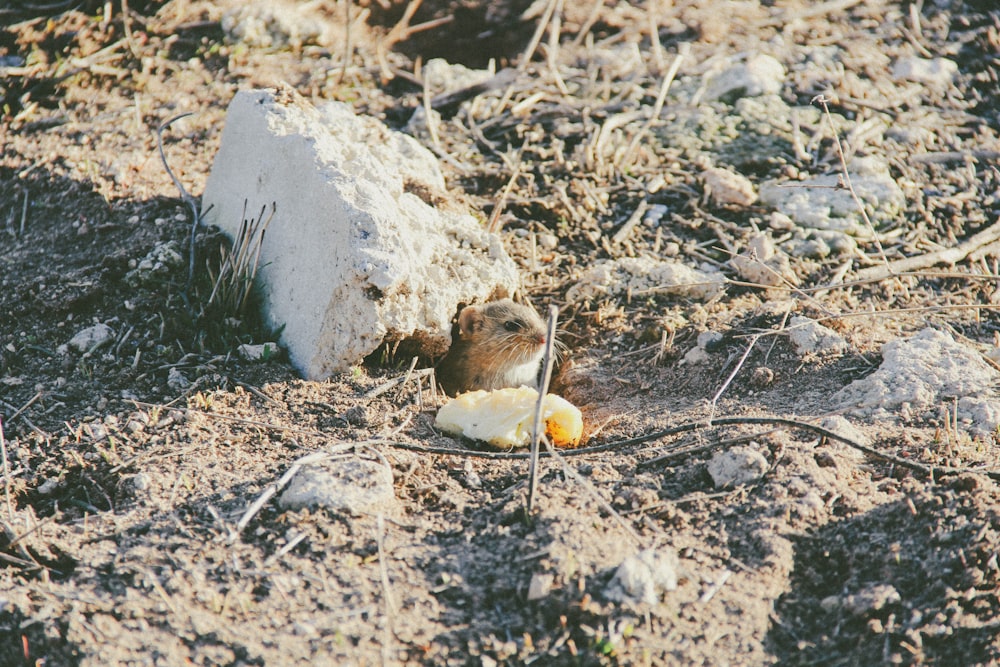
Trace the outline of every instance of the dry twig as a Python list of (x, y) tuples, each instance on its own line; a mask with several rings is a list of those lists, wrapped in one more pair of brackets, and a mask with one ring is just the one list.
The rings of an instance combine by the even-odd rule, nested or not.
[(5, 496), (8, 514), (8, 519), (12, 524), (14, 519), (14, 514), (11, 493), (11, 477), (5, 437), (3, 427), (3, 419), (0, 415), (0, 455), (2, 455), (2, 460), (4, 476)]
[(168, 175), (178, 190), (183, 200), (188, 206), (192, 215), (192, 219), (189, 244), (189, 269), (185, 293), (190, 289), (194, 273), (196, 232), (200, 222), (200, 218), (197, 203), (180, 182), (170, 167), (165, 154), (162, 137), (163, 131), (175, 122), (193, 114), (193, 112), (186, 112), (175, 116), (162, 123), (157, 130), (157, 144), (162, 163)]
[(837, 131), (833, 124), (832, 116), (829, 110), (829, 99), (823, 95), (819, 95), (814, 98), (814, 102), (820, 104), (823, 109), (825, 117), (829, 125), (840, 163), (843, 181), (860, 213), (875, 243), (882, 261), (890, 273), (889, 262), (874, 226), (868, 214), (864, 203), (856, 191), (851, 180), (843, 147)]
[(558, 316), (558, 307), (552, 304), (549, 309), (549, 315), (542, 375), (542, 379), (539, 387), (538, 398), (535, 409), (529, 464), (529, 489), (527, 503), (527, 507), (529, 514), (533, 509), (535, 496), (537, 488), (539, 449), (539, 442), (544, 438), (543, 423), (543, 406), (550, 382), (552, 369), (555, 358), (554, 350), (555, 342), (556, 325)]
[(860, 280), (881, 280), (891, 276), (896, 277), (903, 273), (927, 268), (940, 264), (956, 264), (966, 259), (977, 250), (1000, 240), (1000, 220), (955, 247), (947, 248), (917, 256), (909, 257), (860, 270), (856, 273)]

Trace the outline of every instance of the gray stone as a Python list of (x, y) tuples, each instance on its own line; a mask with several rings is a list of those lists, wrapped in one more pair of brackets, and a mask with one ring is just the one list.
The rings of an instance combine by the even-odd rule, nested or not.
[(959, 68), (956, 62), (945, 58), (938, 58), (928, 59), (916, 57), (900, 58), (892, 67), (891, 74), (896, 80), (905, 80), (940, 88), (950, 85), (954, 80)]
[(996, 428), (1000, 419), (1000, 403), (997, 399), (996, 388), (1000, 381), (1000, 373), (982, 359), (977, 352), (957, 342), (947, 333), (927, 327), (912, 338), (892, 340), (882, 347), (883, 360), (878, 370), (863, 379), (854, 381), (833, 395), (831, 400), (835, 409), (848, 410), (854, 415), (887, 418), (900, 409), (935, 414), (952, 399), (958, 398), (958, 419), (969, 423), (975, 430), (989, 432)]
[(678, 262), (663, 261), (646, 257), (626, 257), (615, 260), (602, 260), (594, 263), (568, 291), (567, 297), (570, 302), (607, 296), (615, 296), (630, 292), (634, 295), (641, 294), (667, 294), (705, 300), (722, 293), (725, 283), (725, 277), (721, 272), (699, 270)]
[[(847, 188), (841, 187), (842, 175), (835, 173), (816, 177), (803, 181), (768, 181), (760, 186), (760, 201), (793, 219), (798, 225), (812, 229), (833, 230), (849, 233), (858, 236), (870, 236), (856, 203)], [(854, 188), (859, 197), (868, 208), (874, 224), (892, 218), (901, 212), (906, 203), (904, 193), (890, 173), (887, 164), (874, 158), (854, 159), (848, 166)]]
[(84, 329), (76, 333), (68, 343), (68, 347), (82, 353), (90, 352), (110, 343), (114, 340), (115, 336), (113, 329), (106, 324), (100, 323)]
[(626, 557), (618, 567), (605, 592), (607, 599), (624, 603), (654, 605), (660, 601), (665, 593), (676, 590), (678, 583), (679, 558), (673, 549), (662, 547), (658, 549), (646, 549), (636, 554)]
[(711, 78), (707, 85), (705, 95), (707, 99), (731, 102), (743, 97), (753, 97), (781, 91), (785, 76), (785, 70), (781, 63), (772, 56), (761, 54), (751, 58), (745, 63), (734, 65)]
[(813, 354), (843, 354), (847, 349), (847, 341), (837, 333), (813, 320), (800, 316), (795, 316), (790, 319), (788, 327), (789, 338), (800, 355)]
[(749, 447), (734, 447), (728, 450), (717, 452), (708, 463), (708, 471), (716, 488), (725, 488), (752, 483), (762, 478), (769, 468), (766, 458), (758, 451)]
[(331, 458), (315, 463), (304, 465), (292, 479), (279, 499), (280, 506), (286, 509), (300, 509), (310, 507), (321, 507), (337, 511), (345, 511), (352, 514), (369, 514), (388, 513), (395, 508), (396, 501), (393, 488), (393, 475), (389, 468), (373, 461), (354, 458)]
[(323, 379), (354, 366), (383, 343), (411, 339), (428, 357), (442, 354), (451, 342), (451, 321), (460, 303), (473, 303), (510, 295), (518, 285), (518, 271), (496, 235), (485, 233), (479, 221), (449, 200), (435, 158), (412, 138), (390, 130), (374, 119), (355, 116), (348, 105), (330, 104), (319, 110), (289, 89), (279, 91), (255, 90), (238, 93), (230, 105), (220, 147), (203, 198), (204, 219), (236, 237), (244, 219), (275, 203), (275, 212), (262, 245), (259, 274), (266, 320), (271, 328), (282, 331), (280, 342), (295, 367), (308, 379)]

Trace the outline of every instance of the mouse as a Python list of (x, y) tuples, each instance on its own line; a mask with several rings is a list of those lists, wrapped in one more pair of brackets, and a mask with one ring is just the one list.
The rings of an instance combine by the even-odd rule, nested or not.
[(466, 306), (459, 314), (457, 331), (454, 335), (451, 347), (436, 368), (437, 379), (447, 394), (452, 396), (469, 391), (498, 389), (524, 385), (537, 388), (539, 371), (547, 340), (546, 325), (532, 308), (507, 298), (482, 304)]

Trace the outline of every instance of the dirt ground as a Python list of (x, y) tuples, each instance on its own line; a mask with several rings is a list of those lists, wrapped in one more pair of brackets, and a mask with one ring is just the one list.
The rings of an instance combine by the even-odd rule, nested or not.
[[(882, 343), (933, 325), (983, 353), (997, 346), (998, 247), (900, 278), (851, 282), (867, 266), (953, 247), (996, 224), (1000, 210), (1000, 12), (990, 0), (841, 1), (451, 2), (321, 2), (284, 6), (256, 32), (231, 27), (224, 2), (84, 2), (0, 7), (0, 377), (4, 494), (0, 507), (0, 665), (528, 665), (996, 664), (1000, 659), (1000, 474), (996, 433), (976, 433), (948, 418), (950, 403), (885, 419), (850, 419), (874, 455), (803, 428), (751, 423), (709, 424), (711, 417), (778, 417), (816, 423), (834, 411), (830, 395), (879, 367)], [(236, 344), (269, 340), (252, 310), (235, 322), (205, 308), (221, 237), (198, 229), (192, 279), (187, 264), (192, 215), (158, 156), (156, 128), (179, 113), (193, 113), (163, 132), (164, 151), (182, 186), (197, 199), (204, 188), (234, 91), (286, 82), (312, 101), (340, 100), (399, 129), (424, 102), (421, 66), (441, 56), (470, 67), (520, 68), (512, 84), (442, 111), (435, 136), (413, 131), (439, 155), (451, 189), (485, 220), (496, 212), (506, 246), (522, 268), (524, 293), (539, 309), (557, 303), (567, 352), (555, 387), (583, 409), (592, 451), (543, 460), (536, 507), (527, 512), (527, 462), (437, 433), (426, 378), (375, 391), (405, 373), (411, 360), (386, 353), (326, 382), (304, 382), (281, 357), (253, 363), (236, 355)], [(839, 172), (835, 135), (850, 154), (883, 159), (906, 197), (899, 211), (844, 253), (791, 257), (783, 282), (769, 290), (740, 280), (729, 262), (758, 230), (787, 235), (766, 204), (718, 201), (705, 189), (705, 168), (719, 165), (759, 183)], [(392, 467), (396, 504), (381, 517), (323, 510), (283, 510), (272, 497), (242, 526), (249, 506), (303, 455), (355, 442), (349, 455)], [(704, 97), (705, 76), (761, 52), (786, 68), (775, 102), (804, 110), (818, 93), (830, 97), (836, 133), (804, 120), (802, 148), (777, 131), (740, 146), (749, 124), (711, 129), (696, 118), (737, 118), (748, 102)], [(734, 281), (712, 300), (652, 292), (567, 297), (585, 270), (599, 260), (652, 255), (719, 269)], [(678, 554), (680, 582), (652, 603), (615, 601), (608, 585), (623, 558), (647, 548)], [(734, 488), (715, 488), (706, 466), (714, 454), (736, 446), (752, 448), (768, 462), (762, 476)], [(784, 331), (788, 313), (820, 318), (848, 341), (846, 351), (803, 355)], [(951, 80), (901, 81), (891, 66), (910, 56), (956, 62)], [(78, 331), (105, 324), (112, 337), (94, 349), (66, 347)], [(150, 252), (170, 243), (183, 259), (137, 274)], [(617, 236), (642, 201), (666, 214)], [(722, 333), (698, 364), (684, 359), (705, 331)], [(651, 115), (672, 63), (686, 51), (658, 116)], [(638, 442), (624, 442), (688, 423), (697, 429)]]

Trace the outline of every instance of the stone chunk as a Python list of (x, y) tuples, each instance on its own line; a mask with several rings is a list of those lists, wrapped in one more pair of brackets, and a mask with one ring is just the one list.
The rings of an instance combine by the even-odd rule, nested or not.
[[(769, 181), (761, 185), (759, 196), (762, 203), (771, 206), (794, 221), (799, 226), (812, 229), (835, 230), (863, 237), (870, 235), (864, 224), (855, 202), (848, 189), (841, 187), (842, 175), (834, 173), (798, 182), (778, 181)], [(905, 205), (905, 194), (890, 173), (888, 163), (874, 158), (857, 158), (848, 165), (853, 185), (860, 199), (871, 209), (870, 213), (875, 224), (895, 218)]]
[(221, 142), (203, 198), (203, 218), (235, 238), (244, 219), (276, 204), (262, 247), (259, 272), (266, 322), (273, 330), (281, 330), (281, 342), (294, 366), (308, 379), (323, 379), (350, 368), (385, 342), (412, 339), (424, 354), (441, 355), (450, 343), (451, 320), (459, 305), (507, 296), (518, 287), (517, 269), (496, 236), (485, 232), (477, 220), (449, 201), (435, 158), (416, 141), (371, 119), (355, 116), (348, 105), (330, 104), (319, 109), (289, 89), (240, 91), (231, 102)]
[(958, 419), (971, 423), (974, 430), (989, 432), (996, 428), (1000, 419), (1000, 404), (997, 400), (995, 388), (1000, 382), (1000, 373), (984, 361), (977, 352), (957, 342), (947, 333), (927, 327), (911, 339), (899, 339), (888, 342), (882, 347), (883, 361), (877, 371), (863, 379), (854, 381), (832, 396), (834, 409), (846, 409), (859, 416), (889, 417), (894, 410), (935, 412), (958, 397)]
[(716, 453), (708, 463), (708, 471), (716, 488), (726, 488), (755, 482), (766, 474), (769, 467), (767, 460), (761, 453), (748, 447), (736, 447)]
[(711, 200), (717, 205), (730, 205), (745, 207), (752, 205), (757, 199), (757, 194), (752, 183), (747, 177), (732, 170), (716, 167), (712, 167), (705, 170), (702, 175), (706, 190)]
[(725, 285), (725, 276), (716, 270), (702, 271), (677, 262), (663, 261), (645, 257), (626, 257), (615, 260), (599, 260), (586, 270), (579, 281), (567, 292), (567, 298), (571, 301), (620, 295), (627, 292), (647, 294), (663, 294), (707, 300), (722, 292)]
[(793, 271), (788, 256), (776, 248), (773, 241), (766, 234), (756, 234), (749, 239), (745, 253), (732, 257), (730, 264), (743, 280), (765, 286), (772, 287), (786, 285), (798, 285), (798, 280)]
[(69, 347), (81, 353), (86, 353), (97, 349), (113, 341), (115, 336), (113, 329), (110, 326), (100, 323), (81, 330), (72, 337), (68, 344)]
[(808, 318), (800, 316), (795, 316), (790, 319), (788, 330), (790, 339), (799, 355), (814, 354), (843, 354), (847, 349), (847, 341), (836, 332)]
[(706, 98), (710, 100), (717, 99), (731, 103), (742, 97), (754, 97), (769, 93), (778, 93), (781, 89), (786, 73), (782, 64), (771, 55), (760, 54), (750, 58), (747, 62), (735, 65), (723, 71), (711, 79), (707, 85)]
[(608, 599), (624, 603), (651, 605), (657, 604), (666, 593), (677, 589), (679, 576), (679, 559), (677, 554), (672, 548), (664, 547), (659, 549), (645, 549), (624, 559), (617, 569), (614, 576), (605, 590), (605, 594)]
[(929, 85), (935, 87), (945, 87), (953, 82), (959, 70), (957, 62), (944, 58), (927, 59), (916, 57), (909, 57), (898, 60), (893, 66), (891, 72), (892, 77), (898, 80), (906, 80)]
[(322, 507), (336, 511), (344, 511), (354, 514), (369, 514), (388, 513), (395, 508), (392, 470), (374, 461), (358, 459), (333, 458), (306, 465), (294, 476), (279, 499), (279, 504), (286, 509), (299, 509), (311, 507)]

